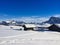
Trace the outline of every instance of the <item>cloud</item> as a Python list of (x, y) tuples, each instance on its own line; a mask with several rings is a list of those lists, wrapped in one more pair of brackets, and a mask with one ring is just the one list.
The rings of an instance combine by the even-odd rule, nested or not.
[(55, 14), (57, 15), (52, 15), (55, 17), (60, 17), (60, 14)]
[[(7, 19), (5, 20), (12, 20), (23, 21), (27, 23), (34, 22), (39, 23), (44, 22), (48, 20), (49, 20), (49, 19), (51, 16), (42, 17), (38, 16), (32, 16), (28, 17), (30, 16), (26, 17), (14, 17), (16, 16), (10, 17), (10, 16), (5, 14), (5, 16), (4, 14), (2, 18), (1, 16), (1, 21), (3, 18), (3, 20)], [(57, 15), (51, 15), (55, 17), (60, 17), (60, 14), (55, 14)], [(5, 19), (5, 17), (6, 17), (6, 18)]]
[(13, 18), (12, 19), (20, 21), (29, 22), (34, 22), (39, 23), (44, 22), (48, 20), (49, 20), (49, 18), (53, 16), (54, 17), (60, 17), (60, 14), (57, 14), (55, 15), (43, 17), (35, 16), (25, 17)]
[(42, 17), (36, 16), (31, 17), (33, 16), (29, 17), (24, 17), (16, 18), (12, 18), (12, 20), (23, 21), (27, 23), (33, 22), (40, 23), (48, 20), (50, 18), (46, 17)]

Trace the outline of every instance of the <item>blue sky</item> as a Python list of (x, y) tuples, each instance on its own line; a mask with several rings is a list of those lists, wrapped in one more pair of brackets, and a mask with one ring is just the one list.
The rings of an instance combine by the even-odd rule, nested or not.
[(5, 16), (6, 19), (11, 18), (19, 17), (23, 17), (26, 16), (24, 17), (29, 16), (27, 17), (32, 16), (39, 16), (43, 17), (48, 16), (56, 15), (60, 14), (60, 0), (0, 0), (0, 19), (3, 19)]

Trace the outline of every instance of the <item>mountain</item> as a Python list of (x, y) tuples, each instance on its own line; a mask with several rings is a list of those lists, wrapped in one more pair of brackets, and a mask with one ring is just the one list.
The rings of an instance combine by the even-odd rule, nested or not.
[(58, 17), (49, 17), (51, 18), (47, 21), (43, 23), (45, 23), (56, 24), (60, 24), (60, 18)]

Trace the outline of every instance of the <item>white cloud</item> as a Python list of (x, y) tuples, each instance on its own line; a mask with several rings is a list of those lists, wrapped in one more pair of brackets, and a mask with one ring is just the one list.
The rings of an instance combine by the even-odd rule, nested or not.
[(60, 17), (60, 14), (55, 14), (57, 15), (52, 15), (55, 17)]
[[(30, 17), (26, 17), (14, 18), (14, 20), (17, 20), (27, 22), (38, 22), (39, 23), (49, 20), (49, 18), (52, 16), (42, 17), (36, 16), (32, 16)], [(57, 15), (51, 15), (55, 17), (60, 17), (60, 14), (55, 14)]]
[[(5, 18), (6, 16), (6, 20), (16, 20), (20, 21), (29, 22), (35, 22), (39, 23), (49, 20), (49, 19), (51, 16), (42, 17), (36, 16), (24, 17), (17, 17), (13, 16), (12, 19), (7, 17), (9, 16), (5, 14), (3, 17), (0, 18), (5, 20), (4, 16)], [(55, 17), (60, 17), (60, 14), (55, 14), (57, 15), (51, 15)], [(7, 18), (8, 18), (9, 19), (7, 19)]]
[(27, 22), (30, 23), (28, 22), (33, 22), (40, 23), (48, 20), (50, 18), (46, 17), (41, 17), (35, 16), (31, 17), (33, 16), (29, 17), (24, 17), (16, 18), (12, 18), (12, 20), (15, 20)]

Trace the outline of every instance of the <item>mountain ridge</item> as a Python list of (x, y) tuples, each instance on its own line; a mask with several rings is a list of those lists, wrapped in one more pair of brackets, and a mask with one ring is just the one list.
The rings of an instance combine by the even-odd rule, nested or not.
[(55, 24), (60, 24), (60, 17), (50, 17), (50, 19), (49, 20), (44, 22), (44, 23)]

